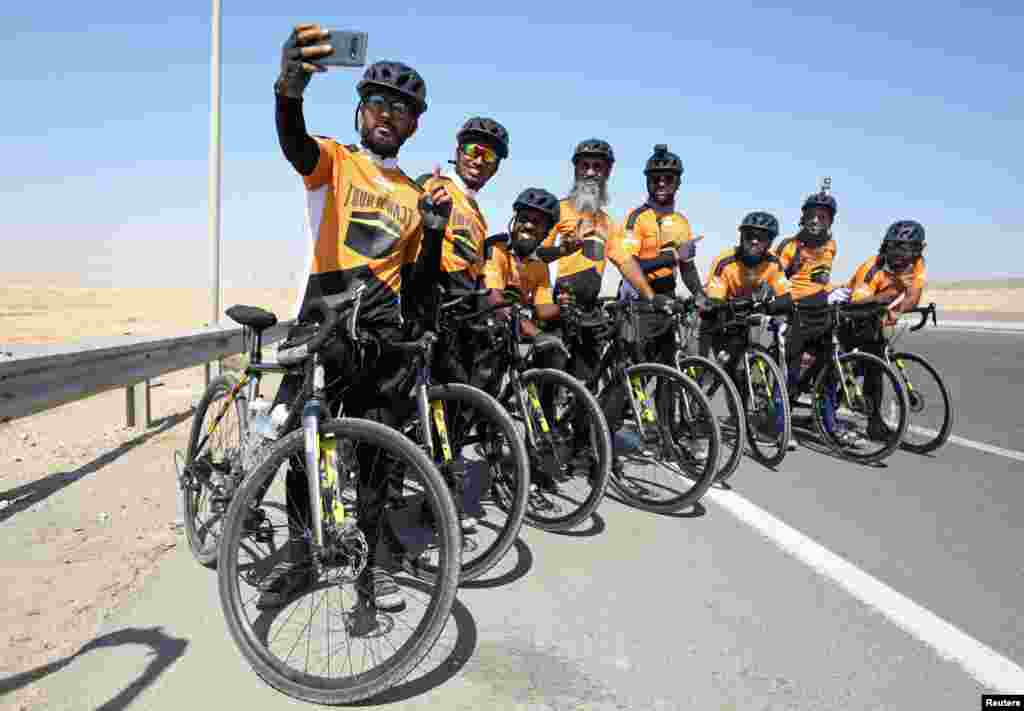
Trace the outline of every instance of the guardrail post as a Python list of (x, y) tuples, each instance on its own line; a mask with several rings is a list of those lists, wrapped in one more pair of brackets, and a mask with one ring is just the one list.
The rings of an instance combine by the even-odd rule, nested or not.
[(152, 425), (151, 412), (151, 381), (147, 378), (144, 382), (126, 387), (126, 423), (128, 427), (136, 428), (140, 419), (143, 427), (148, 429)]

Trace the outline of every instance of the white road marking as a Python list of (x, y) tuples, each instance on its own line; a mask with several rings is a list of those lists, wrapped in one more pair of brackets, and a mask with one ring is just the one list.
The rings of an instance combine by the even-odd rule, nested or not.
[(900, 628), (932, 648), (940, 657), (956, 663), (981, 684), (998, 692), (1017, 693), (1024, 691), (1024, 670), (1014, 662), (974, 639), (952, 625), (763, 510), (733, 491), (711, 488), (706, 496), (779, 546), (783, 550), (834, 582), (865, 604), (877, 610)]
[[(1015, 460), (1024, 462), (1024, 452), (1007, 449), (985, 443), (972, 440), (951, 434), (948, 441), (963, 446), (987, 453), (1005, 457)], [(931, 437), (936, 436), (939, 432), (914, 425), (909, 425), (908, 429), (913, 432)]]
[(1024, 324), (1016, 322), (961, 321), (947, 321), (940, 318), (937, 326), (937, 330), (946, 330), (966, 332), (1021, 336), (1024, 332)]

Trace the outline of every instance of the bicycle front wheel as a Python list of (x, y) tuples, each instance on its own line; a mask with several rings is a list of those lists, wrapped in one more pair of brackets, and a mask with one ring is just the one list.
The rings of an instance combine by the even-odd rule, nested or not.
[[(266, 683), (291, 697), (322, 704), (350, 703), (374, 697), (401, 681), (416, 667), (439, 638), (455, 600), (459, 569), (457, 516), (447, 486), (436, 467), (418, 447), (395, 430), (370, 420), (343, 418), (321, 422), (322, 455), (330, 442), (333, 465), (324, 457), (316, 478), (335, 486), (321, 489), (323, 512), (323, 546), (313, 544), (303, 430), (283, 437), (256, 470), (245, 479), (232, 501), (225, 524), (218, 565), (219, 597), (230, 633), (246, 661)], [(393, 558), (415, 556), (424, 539), (432, 539), (438, 558), (435, 577), (428, 583), (399, 574), (389, 579), (397, 587), (398, 605), (381, 605), (380, 570), (399, 570)], [(400, 492), (387, 491), (396, 480), (404, 483)], [(425, 514), (433, 521), (428, 528), (420, 523)]]
[(612, 444), (605, 416), (595, 396), (576, 378), (559, 369), (528, 369), (519, 379), (527, 412), (523, 412), (519, 403), (508, 403), (509, 409), (522, 424), (531, 462), (531, 493), (526, 514), (527, 523), (540, 529), (554, 532), (571, 530), (589, 519), (599, 506), (605, 493), (612, 464)]
[[(499, 563), (515, 542), (525, 518), (529, 491), (530, 471), (527, 449), (511, 417), (496, 399), (479, 388), (464, 384), (454, 383), (430, 387), (428, 391), (434, 440), (435, 463), (448, 481), (463, 521), (473, 519), (476, 523), (476, 531), (464, 530), (460, 580), (467, 582), (478, 578)], [(412, 573), (425, 579), (431, 579), (435, 573), (433, 551), (428, 551), (420, 559), (406, 561)], [(423, 442), (417, 416), (401, 430), (416, 442)], [(440, 434), (443, 425), (447, 448)]]
[(881, 358), (864, 352), (853, 352), (839, 356), (839, 371), (832, 361), (816, 376), (813, 388), (813, 416), (817, 429), (831, 449), (841, 456), (862, 463), (872, 463), (882, 461), (893, 453), (905, 435), (909, 422), (909, 405), (906, 391), (900, 378)]
[(673, 368), (658, 363), (642, 363), (626, 369), (626, 381), (613, 384), (602, 399), (615, 396), (615, 388), (626, 404), (624, 415), (620, 422), (612, 423), (616, 462), (610, 482), (626, 502), (638, 508), (657, 513), (673, 513), (697, 503), (715, 480), (721, 434), (719, 425), (708, 399), (696, 383)]
[[(749, 365), (749, 381), (744, 369), (740, 374), (746, 400), (747, 436), (754, 458), (767, 467), (774, 468), (781, 464), (786, 455), (792, 432), (792, 421), (786, 379), (779, 365), (765, 348), (754, 344), (745, 352)], [(743, 369), (744, 365), (738, 364), (737, 369)]]
[(716, 475), (716, 482), (723, 483), (736, 471), (742, 458), (747, 429), (745, 417), (739, 393), (735, 385), (721, 366), (708, 358), (697, 356), (687, 356), (681, 350), (677, 355), (677, 367), (679, 371), (697, 383), (706, 395), (719, 422), (721, 437), (719, 463)]
[(910, 410), (910, 423), (901, 445), (903, 449), (920, 454), (929, 453), (944, 445), (950, 436), (953, 423), (952, 401), (947, 387), (935, 368), (921, 356), (909, 353), (892, 354), (891, 361), (905, 386)]

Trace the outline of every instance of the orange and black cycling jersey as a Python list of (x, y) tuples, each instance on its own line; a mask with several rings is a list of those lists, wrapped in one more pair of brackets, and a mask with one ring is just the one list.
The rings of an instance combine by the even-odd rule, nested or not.
[(452, 197), (452, 208), (442, 245), (441, 260), (442, 277), (449, 282), (446, 286), (464, 289), (475, 289), (483, 272), (483, 245), (487, 232), (487, 224), (475, 199), (468, 191), (457, 175), (434, 178), (428, 175), (420, 178), (417, 182), (429, 193), (438, 185), (445, 185)]
[(851, 291), (851, 300), (855, 302), (861, 301), (876, 295), (894, 287), (901, 293), (906, 293), (910, 288), (925, 289), (927, 275), (924, 258), (919, 256), (912, 267), (905, 272), (897, 274), (887, 270), (881, 256), (873, 256), (861, 264), (848, 283), (848, 287)]
[[(654, 260), (661, 256), (661, 250), (667, 247), (679, 248), (692, 240), (693, 236), (690, 224), (686, 217), (679, 213), (671, 210), (663, 210), (645, 204), (633, 210), (627, 217), (622, 234), (622, 245), (624, 253), (634, 256), (643, 268), (648, 260)], [(648, 281), (656, 294), (674, 294), (676, 289), (676, 270), (673, 262), (673, 266), (661, 267), (647, 274)]]
[(781, 264), (786, 277), (791, 281), (793, 299), (798, 300), (821, 292), (829, 288), (832, 268), (837, 249), (835, 240), (830, 240), (820, 247), (813, 247), (803, 243), (795, 236), (783, 240), (774, 252)]
[(553, 297), (549, 274), (548, 265), (536, 257), (521, 259), (509, 250), (506, 245), (496, 244), (484, 268), (484, 287), (501, 291), (511, 290), (517, 293), (522, 303), (533, 305), (553, 304)]
[(754, 291), (763, 284), (767, 284), (776, 296), (782, 296), (791, 292), (791, 285), (785, 274), (779, 261), (774, 255), (769, 254), (761, 263), (754, 267), (749, 267), (743, 264), (736, 254), (736, 247), (722, 251), (712, 264), (705, 287), (705, 293), (709, 298), (724, 300), (735, 298), (750, 298)]
[(346, 291), (356, 279), (365, 282), (367, 289), (363, 296), (361, 313), (369, 321), (399, 324), (401, 320), (402, 267), (415, 262), (420, 249), (422, 230), (418, 201), (422, 191), (419, 186), (399, 169), (380, 166), (363, 150), (355, 146), (343, 146), (329, 138), (316, 137), (320, 157), (313, 172), (303, 178), (307, 194), (313, 253), (302, 301), (302, 312), (311, 299)]
[[(591, 302), (596, 300), (600, 292), (604, 269), (608, 258), (617, 264), (623, 261), (621, 230), (605, 211), (600, 210), (593, 221), (596, 233), (584, 239), (582, 248), (571, 254), (556, 260), (556, 289), (570, 288), (582, 302)], [(560, 219), (543, 242), (543, 246), (554, 246), (567, 237), (575, 234), (582, 219), (571, 200), (563, 199), (560, 203)]]

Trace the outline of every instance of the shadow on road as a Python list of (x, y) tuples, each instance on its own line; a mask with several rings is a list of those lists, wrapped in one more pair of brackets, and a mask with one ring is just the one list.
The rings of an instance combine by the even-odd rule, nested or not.
[[(532, 569), (534, 560), (532, 552), (528, 546), (521, 538), (517, 538), (514, 543), (514, 548), (517, 560), (515, 566), (509, 570), (493, 578), (480, 578), (460, 584), (460, 588), (471, 589), (485, 589), (498, 587), (509, 584), (523, 577)], [(496, 568), (502, 567), (500, 562)]]
[(596, 536), (602, 533), (606, 530), (606, 524), (603, 518), (595, 511), (589, 519), (590, 525), (585, 528), (579, 528), (565, 531), (553, 532), (557, 535), (561, 535), (571, 537), (591, 537)]
[[(402, 702), (424, 694), (440, 686), (458, 674), (473, 655), (477, 647), (478, 639), (478, 630), (474, 619), (468, 608), (457, 597), (454, 602), (449, 620), (442, 634), (430, 652), (402, 683), (392, 687), (377, 697), (353, 704), (352, 706), (363, 707)], [(454, 621), (455, 629), (451, 629)]]
[(154, 427), (144, 432), (71, 472), (58, 472), (30, 483), (0, 493), (0, 499), (14, 502), (0, 512), (0, 523), (59, 492), (71, 484), (97, 472), (130, 451), (181, 423), (192, 416), (193, 409), (164, 417), (154, 422)]
[(884, 469), (889, 466), (885, 461), (877, 462), (856, 462), (838, 454), (822, 440), (813, 424), (808, 426), (797, 426), (794, 421), (792, 436), (800, 446), (808, 451), (827, 456), (837, 461), (855, 464), (875, 469)]
[(109, 633), (94, 639), (80, 648), (75, 654), (23, 673), (0, 679), (0, 696), (29, 685), (62, 670), (80, 656), (99, 649), (127, 645), (140, 645), (151, 648), (151, 659), (143, 673), (108, 701), (95, 708), (99, 711), (118, 711), (126, 708), (137, 698), (139, 694), (184, 653), (188, 643), (185, 639), (168, 636), (160, 626), (149, 628), (128, 628)]

